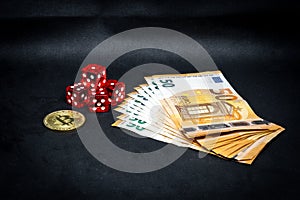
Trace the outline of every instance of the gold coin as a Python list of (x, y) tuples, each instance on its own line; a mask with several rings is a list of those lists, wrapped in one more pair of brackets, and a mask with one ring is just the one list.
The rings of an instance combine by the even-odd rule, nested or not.
[(52, 130), (63, 131), (68, 131), (73, 130), (80, 127), (84, 124), (85, 120), (85, 119), (84, 115), (76, 111), (70, 110), (58, 110), (60, 111), (56, 111), (49, 114), (44, 118), (43, 122), (46, 127)]

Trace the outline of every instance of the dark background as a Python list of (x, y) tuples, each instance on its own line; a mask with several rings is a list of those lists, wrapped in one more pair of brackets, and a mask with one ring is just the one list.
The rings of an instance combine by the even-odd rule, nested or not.
[[(259, 198), (288, 199), (297, 194), (299, 183), (299, 129), (296, 118), (299, 111), (299, 77), (296, 71), (299, 67), (299, 5), (294, 1), (241, 1), (237, 0), (217, 1), (132, 1), (99, 2), (90, 0), (84, 1), (68, 1), (64, 0), (46, 1), (12, 1), (0, 2), (0, 44), (1, 87), (0, 183), (0, 199), (23, 199), (27, 198), (40, 199), (170, 199), (253, 199)], [(259, 116), (279, 124), (286, 128), (259, 156), (252, 166), (244, 165), (210, 156), (200, 159), (195, 151), (189, 150), (178, 160), (166, 168), (146, 174), (131, 174), (117, 171), (106, 166), (99, 162), (90, 155), (82, 144), (76, 132), (65, 134), (50, 131), (43, 126), (42, 121), (45, 115), (55, 110), (71, 108), (64, 102), (64, 91), (66, 86), (72, 83), (82, 62), (89, 52), (103, 40), (117, 33), (133, 28), (146, 26), (164, 27), (179, 31), (200, 42), (235, 88), (250, 104)], [(152, 50), (146, 50), (131, 53), (119, 59), (111, 65), (108, 74), (110, 78), (118, 78), (130, 68), (148, 62), (159, 62), (174, 67), (182, 72), (190, 72), (191, 68), (187, 62), (171, 54)], [(98, 114), (100, 123), (107, 128), (107, 132), (111, 140), (120, 147), (137, 152), (145, 152), (160, 148), (165, 144), (148, 139), (138, 139), (125, 135), (121, 131), (108, 127), (113, 120), (111, 113)]]

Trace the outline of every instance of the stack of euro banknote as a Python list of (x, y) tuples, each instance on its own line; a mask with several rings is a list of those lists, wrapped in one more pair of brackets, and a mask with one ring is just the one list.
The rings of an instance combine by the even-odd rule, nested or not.
[(182, 74), (168, 74), (145, 77), (147, 84), (143, 84), (135, 87), (135, 91), (131, 92), (122, 104), (114, 109), (121, 113), (116, 122), (111, 125), (129, 130), (139, 135), (182, 147), (186, 147), (214, 155), (226, 159), (234, 160), (241, 163), (251, 164), (266, 145), (271, 140), (284, 130), (282, 127), (259, 117), (255, 114), (249, 105), (232, 87), (220, 71), (209, 71), (209, 72)]

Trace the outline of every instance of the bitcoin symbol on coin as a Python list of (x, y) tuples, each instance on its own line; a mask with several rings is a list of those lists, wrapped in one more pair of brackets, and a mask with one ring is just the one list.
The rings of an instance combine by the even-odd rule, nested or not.
[(83, 125), (85, 121), (85, 116), (80, 113), (76, 111), (70, 110), (58, 110), (60, 111), (56, 111), (49, 114), (44, 118), (44, 125), (48, 128), (52, 130), (65, 131), (73, 130)]
[(75, 119), (67, 115), (59, 115), (56, 117), (57, 121), (61, 122), (62, 125), (71, 125), (73, 122), (74, 120)]

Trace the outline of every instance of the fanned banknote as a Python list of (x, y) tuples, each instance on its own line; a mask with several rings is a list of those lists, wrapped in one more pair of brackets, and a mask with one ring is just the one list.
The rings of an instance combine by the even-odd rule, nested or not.
[(213, 71), (209, 72), (184, 74), (176, 74), (156, 75), (149, 77), (144, 77), (148, 84), (143, 84), (135, 87), (133, 92), (129, 93), (124, 102), (114, 109), (121, 113), (117, 120), (112, 126), (123, 128), (143, 136), (182, 147), (187, 147), (196, 150), (208, 153), (227, 159), (232, 159), (245, 164), (251, 164), (263, 148), (275, 137), (285, 129), (280, 126), (272, 123), (257, 116), (246, 101), (235, 91), (220, 71)]

